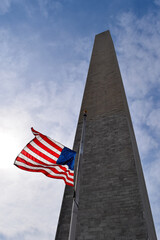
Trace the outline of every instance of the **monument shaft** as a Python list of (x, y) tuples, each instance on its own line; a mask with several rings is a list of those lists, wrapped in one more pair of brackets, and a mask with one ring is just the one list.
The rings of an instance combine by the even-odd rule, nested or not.
[[(127, 103), (122, 81), (116, 56), (112, 40), (109, 31), (96, 35), (90, 64), (77, 128), (74, 146), (74, 150), (78, 152), (83, 118), (83, 111), (87, 108), (86, 137), (85, 135), (84, 156), (81, 175), (79, 207), (76, 230), (76, 240), (157, 240), (156, 236), (142, 170), (136, 142)], [(73, 194), (73, 187), (66, 186), (55, 240), (67, 240), (68, 238), (71, 213)]]

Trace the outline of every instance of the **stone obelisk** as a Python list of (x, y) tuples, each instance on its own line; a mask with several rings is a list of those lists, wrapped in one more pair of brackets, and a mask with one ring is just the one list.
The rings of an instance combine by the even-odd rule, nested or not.
[[(119, 68), (113, 43), (109, 31), (96, 35), (90, 64), (77, 128), (74, 145), (74, 150), (78, 152), (82, 125), (83, 111), (87, 109), (86, 134), (85, 139), (83, 164), (81, 173), (80, 194), (79, 207), (76, 230), (76, 240), (157, 240), (147, 193), (141, 165), (135, 137)], [(55, 240), (67, 240), (68, 238), (71, 213), (73, 194), (73, 188), (68, 186), (65, 190), (57, 231)]]

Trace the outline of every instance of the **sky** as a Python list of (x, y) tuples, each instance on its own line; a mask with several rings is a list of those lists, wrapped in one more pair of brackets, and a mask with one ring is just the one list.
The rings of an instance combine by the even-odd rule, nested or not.
[(160, 49), (160, 0), (98, 0), (33, 0), (0, 0), (0, 7), (0, 143), (1, 147), (0, 170), (0, 240), (49, 240), (54, 239), (65, 185), (62, 181), (49, 178), (42, 174), (25, 172), (15, 167), (13, 163), (16, 157), (22, 149), (33, 137), (30, 128), (32, 127), (71, 148), (73, 144), (80, 107), (95, 35), (104, 31), (110, 30), (114, 43), (131, 114), (144, 173), (158, 239), (160, 239), (160, 144)]

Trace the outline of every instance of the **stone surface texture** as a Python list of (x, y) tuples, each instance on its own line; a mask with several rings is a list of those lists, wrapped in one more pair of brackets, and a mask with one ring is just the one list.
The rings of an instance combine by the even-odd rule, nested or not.
[[(86, 126), (86, 133), (84, 151), (84, 158), (81, 175), (80, 200), (76, 232), (76, 240), (157, 240), (156, 236), (142, 170), (135, 138), (126, 98), (114, 47), (109, 31), (96, 35), (90, 64), (77, 128), (74, 145), (74, 150), (78, 151), (81, 133), (83, 112), (86, 108), (88, 112)], [(68, 236), (71, 213), (73, 191), (72, 187), (67, 186), (65, 191), (55, 240), (67, 240)]]

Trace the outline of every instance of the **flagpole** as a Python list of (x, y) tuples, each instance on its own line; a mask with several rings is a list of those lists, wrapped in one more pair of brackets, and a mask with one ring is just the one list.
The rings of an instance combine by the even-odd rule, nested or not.
[(83, 121), (81, 137), (79, 151), (78, 159), (77, 164), (77, 168), (75, 181), (74, 186), (74, 192), (72, 208), (71, 217), (70, 227), (68, 240), (75, 240), (76, 226), (77, 221), (77, 217), (79, 205), (79, 198), (80, 180), (80, 174), (82, 165), (83, 155), (83, 151), (85, 135), (85, 129), (86, 123), (87, 111), (84, 111), (83, 117)]

